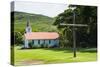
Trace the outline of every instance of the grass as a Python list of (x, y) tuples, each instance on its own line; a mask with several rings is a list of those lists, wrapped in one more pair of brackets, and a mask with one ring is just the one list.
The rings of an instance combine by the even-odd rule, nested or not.
[(77, 53), (77, 57), (75, 58), (73, 58), (73, 53), (71, 49), (63, 48), (48, 48), (34, 49), (25, 49), (21, 50), (20, 47), (15, 47), (15, 65), (24, 65), (24, 64), (20, 62), (27, 61), (36, 60), (34, 61), (38, 60), (43, 61), (43, 64), (54, 63), (62, 63), (77, 62), (81, 62), (92, 61), (96, 61), (97, 59), (97, 53), (96, 49), (91, 49), (93, 48), (89, 49), (85, 49), (81, 48), (83, 49), (78, 49)]

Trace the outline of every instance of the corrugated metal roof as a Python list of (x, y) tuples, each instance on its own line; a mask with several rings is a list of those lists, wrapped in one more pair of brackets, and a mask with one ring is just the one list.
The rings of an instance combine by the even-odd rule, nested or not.
[(59, 37), (59, 34), (55, 32), (33, 32), (29, 33), (26, 33), (25, 35), (25, 39), (31, 40), (34, 39), (55, 39)]

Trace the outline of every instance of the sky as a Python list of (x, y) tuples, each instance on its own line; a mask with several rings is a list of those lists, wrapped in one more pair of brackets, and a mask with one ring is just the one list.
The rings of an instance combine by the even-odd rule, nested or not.
[(49, 3), (37, 2), (23, 1), (15, 1), (14, 4), (14, 11), (18, 11), (25, 12), (29, 13), (40, 14), (51, 17), (55, 17), (56, 16), (60, 13), (64, 12), (65, 9), (68, 9), (68, 5), (66, 4), (60, 4), (56, 3), (58, 4), (53, 3)]

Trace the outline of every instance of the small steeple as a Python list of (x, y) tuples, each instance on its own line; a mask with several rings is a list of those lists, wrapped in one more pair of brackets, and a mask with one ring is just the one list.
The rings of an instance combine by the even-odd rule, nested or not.
[(27, 16), (27, 23), (26, 27), (30, 26), (29, 16), (28, 18)]
[(30, 24), (29, 17), (27, 17), (26, 29), (26, 33), (32, 32), (30, 31), (32, 30)]

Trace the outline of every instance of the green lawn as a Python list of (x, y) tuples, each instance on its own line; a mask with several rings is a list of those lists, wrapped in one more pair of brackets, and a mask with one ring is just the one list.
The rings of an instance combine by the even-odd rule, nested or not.
[(55, 63), (64, 63), (75, 62), (79, 62), (92, 61), (96, 61), (97, 59), (97, 50), (95, 48), (87, 49), (82, 49), (82, 48), (77, 50), (77, 57), (75, 58), (73, 58), (73, 54), (72, 49), (62, 48), (48, 48), (34, 49), (20, 49), (20, 47), (15, 47), (15, 65), (26, 65), (24, 64), (28, 65), (30, 62), (30, 64), (33, 63), (34, 65), (34, 63), (38, 64), (42, 64)]

